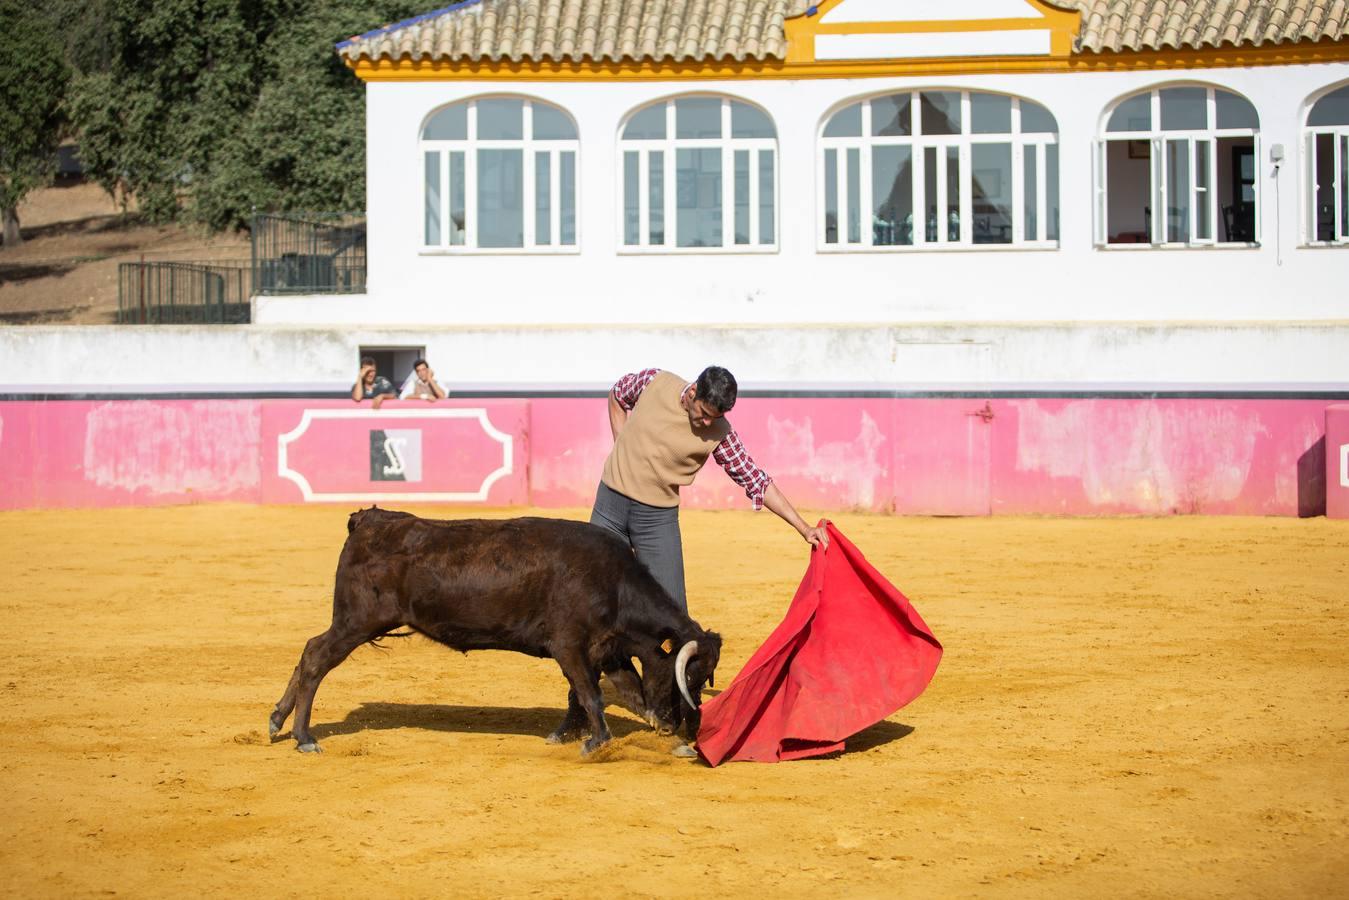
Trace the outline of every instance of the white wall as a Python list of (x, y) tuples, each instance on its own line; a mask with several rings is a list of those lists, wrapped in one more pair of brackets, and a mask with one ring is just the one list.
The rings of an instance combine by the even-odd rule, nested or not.
[(813, 389), (850, 386), (901, 391), (963, 386), (1012, 390), (1041, 385), (1071, 390), (1113, 385), (1170, 388), (1189, 386), (1284, 388), (1313, 385), (1349, 390), (1349, 321), (1338, 325), (1295, 323), (1197, 325), (1073, 324), (1010, 325), (981, 324), (738, 327), (621, 327), (305, 328), (270, 326), (31, 326), (0, 328), (0, 394), (84, 392), (168, 392), (226, 390), (342, 391), (355, 380), (359, 346), (422, 346), (440, 381), (451, 390), (497, 387), (604, 390), (621, 374), (652, 365), (691, 375), (712, 362), (730, 367), (744, 386)]
[[(1299, 248), (1302, 148), (1300, 132), (1307, 96), (1349, 77), (1349, 63), (1180, 72), (1129, 72), (909, 78), (572, 83), (372, 83), (367, 88), (369, 291), (364, 297), (258, 299), (255, 320), (264, 323), (419, 324), (658, 323), (774, 323), (1123, 320), (1142, 321), (1349, 319), (1349, 249)], [(825, 254), (816, 251), (816, 134), (823, 119), (846, 98), (912, 87), (949, 87), (1014, 93), (1046, 105), (1060, 121), (1063, 242), (1058, 250)], [(1095, 249), (1092, 244), (1092, 148), (1104, 110), (1117, 98), (1149, 86), (1199, 80), (1232, 89), (1252, 99), (1261, 117), (1261, 247), (1253, 249)], [(739, 96), (767, 108), (775, 119), (780, 145), (781, 249), (772, 255), (620, 255), (617, 129), (625, 114), (652, 100), (692, 89)], [(503, 90), (535, 97), (563, 106), (576, 118), (580, 133), (580, 253), (573, 255), (436, 255), (420, 253), (422, 188), (417, 141), (418, 127), (429, 110), (458, 99)], [(1271, 144), (1283, 143), (1288, 159), (1276, 178), (1267, 158)]]

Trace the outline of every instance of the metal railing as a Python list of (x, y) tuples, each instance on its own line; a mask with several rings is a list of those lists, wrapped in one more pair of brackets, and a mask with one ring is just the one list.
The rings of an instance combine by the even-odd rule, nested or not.
[(248, 261), (144, 261), (119, 264), (118, 301), (118, 322), (125, 324), (241, 324), (250, 322), (254, 273)]
[(364, 293), (366, 284), (366, 223), (363, 213), (341, 212), (323, 213), (294, 212), (255, 214), (251, 226), (252, 262), (255, 291), (260, 294), (303, 294)]

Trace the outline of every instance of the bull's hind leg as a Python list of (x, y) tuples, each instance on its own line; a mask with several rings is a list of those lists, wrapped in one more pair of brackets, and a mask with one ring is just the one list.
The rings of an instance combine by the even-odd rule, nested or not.
[[(307, 643), (292, 681), (294, 689), (288, 688), (287, 695), (293, 695), (294, 717), (292, 733), (301, 752), (317, 752), (321, 749), (308, 729), (313, 701), (318, 686), (327, 673), (337, 666), (358, 646), (380, 632), (370, 633), (354, 633), (338, 630), (335, 625), (326, 632), (312, 639)], [(278, 705), (279, 713), (286, 697)]]
[(588, 720), (591, 735), (583, 744), (582, 753), (590, 754), (612, 738), (603, 714), (603, 700), (598, 682), (600, 673), (578, 654), (565, 654), (556, 658), (571, 687), (569, 701), (568, 720), (571, 716), (570, 700), (573, 696)]
[(584, 735), (587, 724), (587, 715), (578, 700), (575, 690), (568, 690), (568, 709), (561, 724), (548, 736), (547, 741), (556, 744), (567, 743), (579, 739)]

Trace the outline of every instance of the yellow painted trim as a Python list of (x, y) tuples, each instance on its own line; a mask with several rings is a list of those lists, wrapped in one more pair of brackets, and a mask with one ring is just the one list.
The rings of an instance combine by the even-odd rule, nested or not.
[(929, 33), (971, 33), (1031, 30), (1051, 32), (1050, 58), (1065, 58), (1071, 55), (1081, 21), (1080, 12), (1062, 10), (1037, 0), (1023, 0), (1026, 4), (1039, 14), (1040, 18), (1004, 18), (928, 21), (894, 21), (827, 23), (821, 20), (845, 0), (822, 0), (815, 16), (801, 16), (786, 20), (784, 24), (788, 46), (787, 62), (792, 63), (815, 63), (815, 36), (823, 34), (906, 34)]
[(1349, 41), (1185, 51), (1149, 51), (1037, 57), (1009, 57), (803, 62), (792, 59), (739, 62), (731, 60), (699, 62), (588, 62), (580, 63), (488, 61), (348, 61), (348, 66), (365, 82), (412, 81), (635, 81), (730, 80), (756, 78), (786, 78), (938, 77), (959, 75), (1110, 71), (1155, 71), (1349, 62)]

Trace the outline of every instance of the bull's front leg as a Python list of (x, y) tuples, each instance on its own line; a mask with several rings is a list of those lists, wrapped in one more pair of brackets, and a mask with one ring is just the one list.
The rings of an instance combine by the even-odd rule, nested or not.
[(586, 715), (590, 729), (590, 736), (584, 743), (582, 749), (583, 754), (591, 753), (610, 740), (611, 736), (603, 712), (603, 700), (599, 685), (599, 670), (587, 661), (581, 653), (567, 652), (556, 657), (560, 667), (567, 678), (577, 702)]

